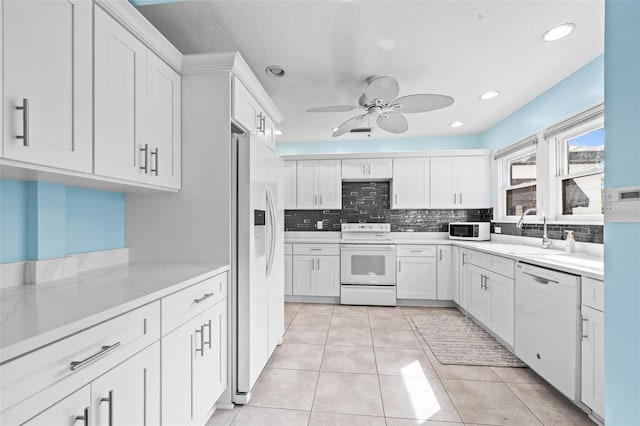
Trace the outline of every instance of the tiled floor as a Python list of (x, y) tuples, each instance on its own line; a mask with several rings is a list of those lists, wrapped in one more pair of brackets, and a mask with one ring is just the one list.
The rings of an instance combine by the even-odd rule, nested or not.
[(393, 308), (287, 303), (285, 313), (286, 331), (282, 345), (278, 347), (255, 386), (250, 404), (233, 410), (218, 410), (206, 426), (231, 425), (386, 425), (390, 426), (421, 425), (593, 425), (586, 415), (528, 369), (441, 365), (432, 354), (409, 320), (410, 314), (437, 315), (462, 315), (458, 310), (451, 308)]

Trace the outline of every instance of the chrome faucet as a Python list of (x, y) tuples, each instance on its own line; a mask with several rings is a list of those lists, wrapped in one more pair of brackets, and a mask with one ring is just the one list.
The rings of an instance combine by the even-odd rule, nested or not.
[[(547, 218), (542, 212), (543, 222), (543, 228), (542, 249), (547, 249), (551, 246), (551, 241), (548, 237), (547, 228)], [(538, 210), (535, 208), (530, 208), (525, 210), (521, 216), (517, 224), (516, 223), (516, 228), (521, 229), (524, 221), (525, 216), (532, 212), (538, 213)]]

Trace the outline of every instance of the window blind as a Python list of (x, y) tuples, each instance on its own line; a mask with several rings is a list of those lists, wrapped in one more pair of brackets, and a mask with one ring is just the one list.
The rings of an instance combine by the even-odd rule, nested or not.
[(524, 139), (506, 147), (496, 151), (494, 154), (494, 159), (502, 158), (511, 154), (519, 150), (532, 146), (537, 145), (538, 141), (537, 136), (531, 136)]

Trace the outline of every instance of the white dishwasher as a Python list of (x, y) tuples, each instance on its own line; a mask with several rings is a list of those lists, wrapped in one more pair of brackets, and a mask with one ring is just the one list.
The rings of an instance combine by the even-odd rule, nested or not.
[(578, 399), (580, 365), (579, 360), (579, 297), (580, 277), (519, 262), (516, 266), (515, 285), (515, 354), (546, 380), (566, 396), (573, 400)]

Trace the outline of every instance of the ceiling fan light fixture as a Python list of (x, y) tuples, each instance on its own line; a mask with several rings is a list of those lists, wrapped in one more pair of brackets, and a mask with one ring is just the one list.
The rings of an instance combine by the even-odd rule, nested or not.
[(564, 23), (548, 30), (542, 36), (543, 41), (551, 42), (556, 41), (566, 37), (574, 31), (576, 25), (572, 23)]
[(459, 121), (455, 121), (449, 124), (451, 128), (461, 127), (463, 124), (463, 122)]
[(489, 91), (480, 95), (480, 99), (485, 100), (489, 100), (494, 98), (498, 96), (501, 93), (498, 91)]
[(334, 132), (338, 130), (338, 127), (335, 127), (330, 130), (333, 132)]
[(265, 68), (265, 73), (269, 76), (273, 78), (282, 78), (286, 76), (286, 71), (282, 66), (276, 65), (270, 65)]

